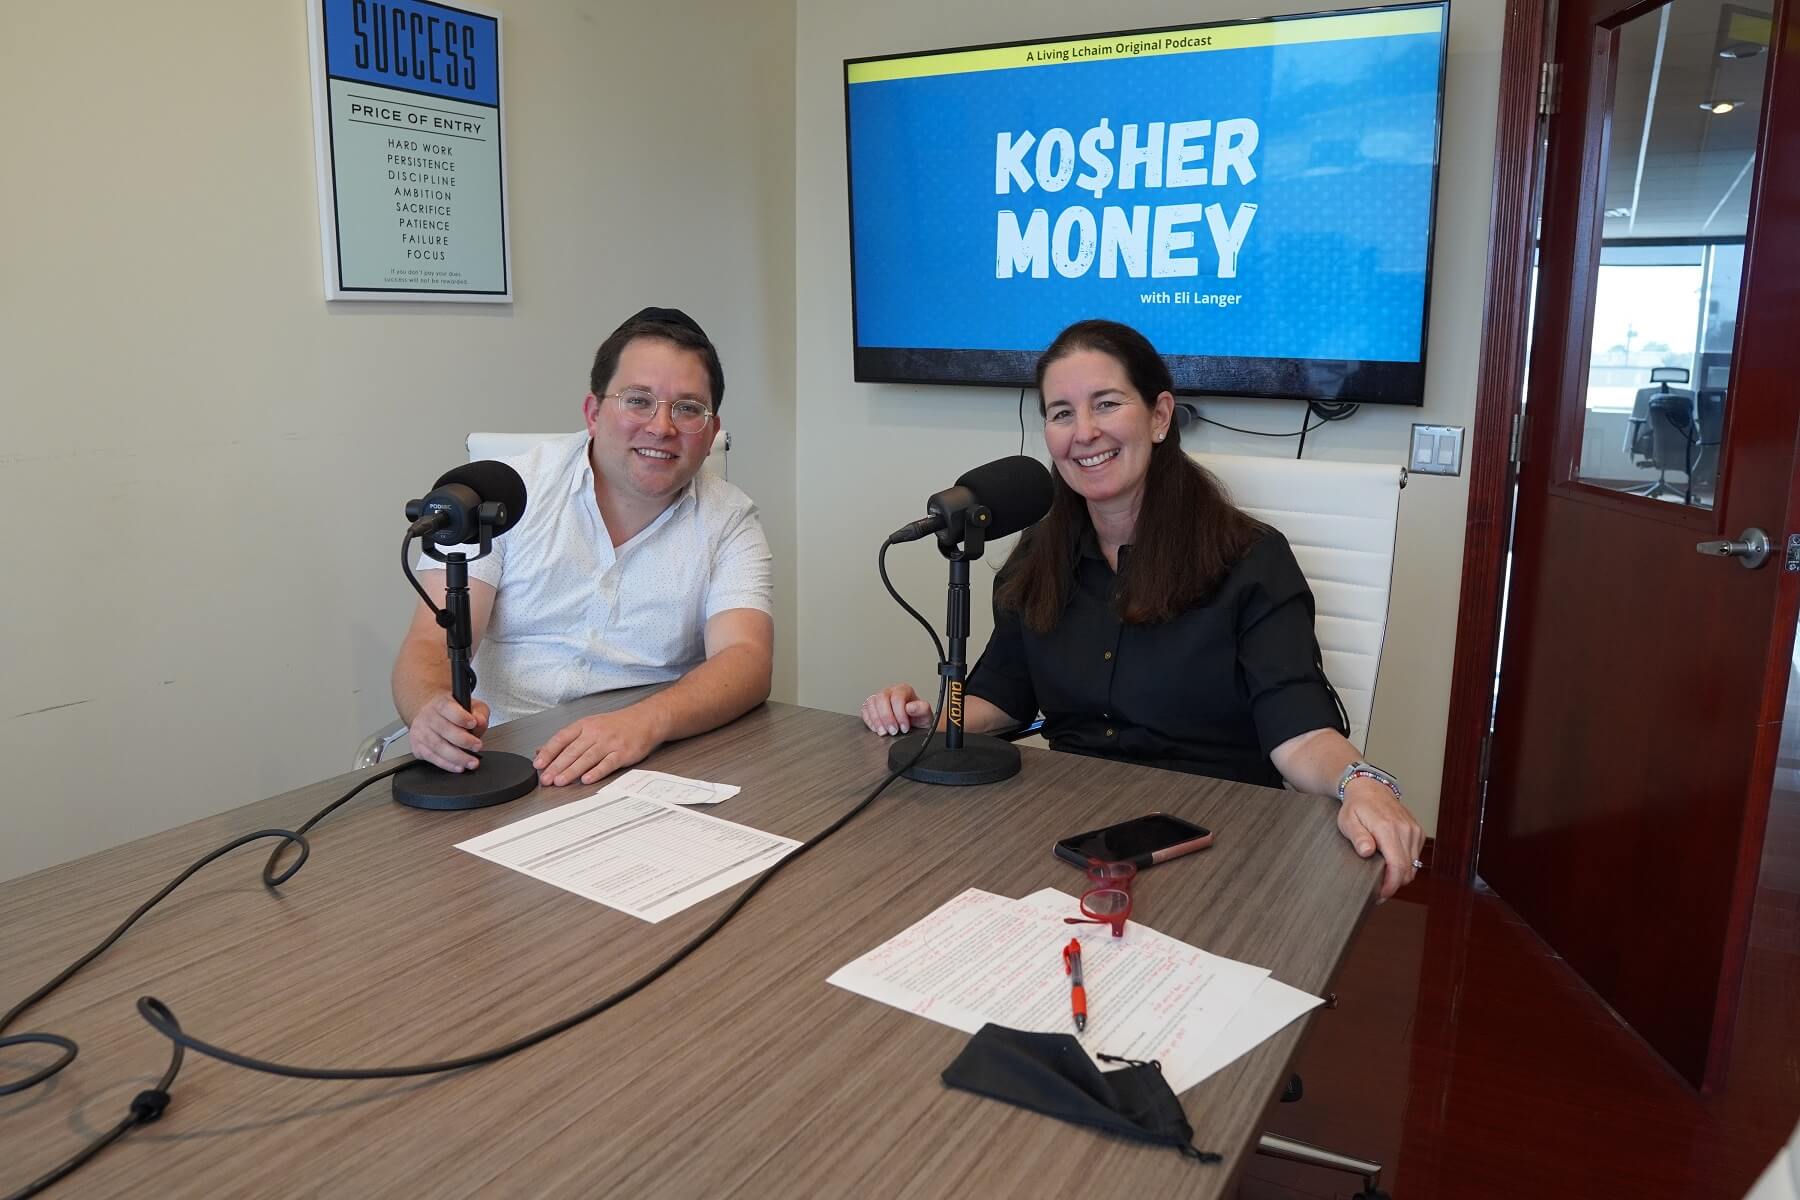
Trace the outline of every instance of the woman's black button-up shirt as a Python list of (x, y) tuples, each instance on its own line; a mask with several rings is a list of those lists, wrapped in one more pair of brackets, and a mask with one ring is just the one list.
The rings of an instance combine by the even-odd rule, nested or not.
[[(1043, 713), (1045, 738), (1059, 749), (1279, 788), (1283, 781), (1268, 756), (1272, 749), (1295, 736), (1325, 727), (1348, 732), (1341, 705), (1324, 674), (1313, 626), (1314, 599), (1284, 536), (1267, 529), (1208, 599), (1162, 624), (1125, 624), (1115, 612), (1112, 599), (1117, 578), (1089, 528), (1080, 545), (1067, 607), (1053, 630), (1041, 636), (1023, 625), (1017, 613), (995, 607), (995, 630), (968, 680), (967, 690), (1022, 721)], [(1120, 569), (1127, 566), (1130, 546), (1119, 550)]]

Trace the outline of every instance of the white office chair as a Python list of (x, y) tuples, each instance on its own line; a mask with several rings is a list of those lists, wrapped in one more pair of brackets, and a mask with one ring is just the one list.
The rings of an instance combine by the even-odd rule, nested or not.
[[(1397, 466), (1198, 453), (1192, 456), (1216, 475), (1242, 509), (1284, 533), (1315, 597), (1315, 627), (1325, 671), (1345, 707), (1352, 743), (1365, 747), (1387, 622), (1400, 494), (1406, 482), (1406, 470)], [(1378, 1197), (1381, 1164), (1266, 1132), (1259, 1137), (1257, 1151), (1265, 1155), (1362, 1176), (1361, 1197)], [(1296, 1076), (1289, 1091), (1297, 1099), (1299, 1088)]]
[[(465, 441), (469, 462), (512, 457), (525, 453), (546, 439), (561, 435), (553, 433), (471, 432)], [(366, 737), (359, 745), (353, 759), (353, 769), (359, 770), (379, 763), (389, 748), (407, 732), (406, 724), (397, 719)], [(715, 434), (712, 453), (703, 464), (702, 469), (728, 479), (728, 457), (731, 447), (731, 434), (719, 428)]]
[[(470, 462), (511, 457), (525, 453), (543, 441), (561, 434), (555, 433), (471, 432), (464, 441)], [(732, 443), (731, 434), (721, 428), (715, 432), (712, 453), (702, 465), (702, 469), (723, 478), (728, 478), (728, 456)]]
[(1325, 672), (1343, 703), (1350, 722), (1349, 741), (1365, 748), (1384, 639), (1393, 569), (1400, 492), (1407, 479), (1403, 467), (1390, 465), (1199, 453), (1191, 456), (1221, 480), (1238, 506), (1281, 532), (1288, 540), (1316, 601), (1315, 625)]
[[(1315, 628), (1325, 672), (1345, 707), (1351, 742), (1365, 747), (1384, 640), (1392, 578), (1400, 493), (1406, 482), (1406, 471), (1398, 466), (1203, 453), (1191, 456), (1223, 482), (1237, 506), (1283, 533), (1315, 597)], [(1258, 1153), (1362, 1176), (1363, 1190), (1357, 1196), (1372, 1200), (1386, 1195), (1379, 1190), (1380, 1164), (1267, 1132), (1259, 1137)], [(1299, 1098), (1297, 1075), (1283, 1099)], [(1019, 733), (1031, 734), (1042, 725), (1036, 720)]]
[[(1365, 748), (1388, 616), (1400, 493), (1407, 475), (1400, 466), (1201, 453), (1191, 455), (1223, 483), (1238, 506), (1281, 532), (1288, 540), (1315, 599), (1315, 625), (1325, 673), (1344, 704), (1352, 743)], [(1022, 736), (1036, 732), (1042, 721), (1033, 721)]]

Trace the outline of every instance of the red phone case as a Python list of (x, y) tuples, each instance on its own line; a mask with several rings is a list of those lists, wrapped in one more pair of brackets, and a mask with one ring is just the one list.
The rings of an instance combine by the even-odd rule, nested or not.
[(1160, 863), (1206, 848), (1212, 844), (1214, 837), (1213, 832), (1209, 831), (1202, 837), (1188, 840), (1152, 853), (1150, 859), (1152, 865)]

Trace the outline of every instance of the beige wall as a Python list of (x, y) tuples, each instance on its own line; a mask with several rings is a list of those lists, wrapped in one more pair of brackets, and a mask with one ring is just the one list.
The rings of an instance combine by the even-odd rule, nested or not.
[[(880, 682), (932, 679), (924, 636), (882, 595), (870, 560), (878, 540), (963, 468), (1018, 448), (1016, 393), (851, 383), (840, 60), (847, 56), (1112, 27), (1255, 15), (1247, 2), (1128, 3), (1104, 13), (1064, 0), (995, 5), (689, 0), (655, 6), (489, 0), (505, 19), (515, 305), (325, 304), (321, 296), (304, 5), (188, 4), (176, 19), (116, 0), (97, 6), (8, 6), (0, 14), (0, 101), (36, 117), (14, 125), (0, 197), (0, 506), (10, 515), (8, 573), (0, 591), (0, 746), (11, 775), (0, 809), (0, 879), (343, 770), (359, 736), (390, 719), (386, 671), (410, 602), (395, 567), (399, 505), (459, 458), (469, 428), (573, 429), (591, 348), (612, 324), (644, 302), (686, 306), (719, 341), (730, 383), (731, 476), (761, 503), (779, 567), (777, 697), (849, 711)], [(1426, 409), (1370, 412), (1309, 437), (1308, 454), (1399, 461), (1413, 419), (1468, 424), (1473, 400), (1502, 5), (1454, 7)], [(1417, 477), (1404, 496), (1393, 620), (1369, 753), (1403, 774), (1429, 827), (1435, 815), (1461, 550), (1464, 481)], [(927, 547), (895, 554), (895, 579), (935, 619), (942, 613), (943, 565)], [(1209, 416), (1263, 428), (1293, 428), (1297, 404), (1206, 402)], [(1214, 430), (1201, 444), (1238, 453), (1281, 450)], [(987, 633), (988, 567), (977, 570), (976, 645)], [(86, 85), (65, 86), (76, 61)]]
[(613, 325), (645, 302), (687, 307), (717, 340), (727, 369), (732, 478), (761, 502), (778, 564), (779, 697), (795, 696), (792, 5), (731, 0), (659, 3), (485, 1), (503, 15), (515, 305), (326, 304), (322, 298), (304, 3), (196, 1), (171, 8), (103, 0), (88, 5), (6, 5), (0, 12), (0, 107), (11, 113), (0, 204), (0, 510), (9, 514), (0, 613), (0, 752), (8, 771), (0, 808), (0, 879), (345, 770), (359, 737), (393, 717), (385, 679), (411, 596), (396, 569), (402, 503), (459, 460), (468, 429), (573, 430), (593, 348)]
[[(934, 685), (932, 654), (922, 632), (885, 597), (870, 561), (882, 536), (922, 511), (923, 499), (969, 466), (1019, 449), (1018, 393), (992, 389), (920, 388), (852, 383), (841, 61), (845, 58), (956, 45), (1317, 9), (1317, 4), (1259, 5), (1247, 0), (1129, 0), (1102, 11), (1073, 0), (1021, 0), (1001, 6), (927, 0), (897, 6), (858, 0), (798, 0), (795, 225), (806, 233), (797, 246), (798, 509), (800, 625), (799, 694), (803, 703), (851, 712), (876, 687), (895, 680)], [(1404, 463), (1409, 427), (1415, 420), (1469, 426), (1474, 410), (1503, 6), (1483, 1), (1453, 5), (1424, 409), (1372, 409), (1308, 436), (1307, 456)], [(1416, 476), (1403, 495), (1389, 635), (1373, 715), (1368, 756), (1400, 774), (1427, 830), (1435, 828), (1459, 584), (1467, 472), (1458, 478)], [(944, 564), (924, 542), (890, 555), (895, 584), (930, 616), (942, 621)], [(1204, 400), (1201, 410), (1215, 419), (1251, 428), (1289, 430), (1300, 426), (1299, 403)], [(1193, 446), (1232, 453), (1293, 453), (1293, 440), (1271, 442), (1206, 427)], [(987, 634), (991, 573), (1004, 549), (976, 572), (974, 655)], [(1042, 449), (1034, 398), (1028, 398), (1028, 448)]]

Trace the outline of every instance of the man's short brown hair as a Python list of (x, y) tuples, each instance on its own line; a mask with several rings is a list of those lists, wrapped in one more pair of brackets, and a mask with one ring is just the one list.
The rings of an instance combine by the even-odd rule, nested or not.
[(722, 367), (716, 349), (697, 322), (679, 309), (648, 307), (629, 318), (607, 337), (597, 350), (590, 373), (590, 391), (597, 396), (602, 395), (614, 376), (624, 348), (637, 338), (656, 338), (698, 354), (708, 373), (712, 389), (711, 405), (715, 413), (721, 408), (725, 384)]

